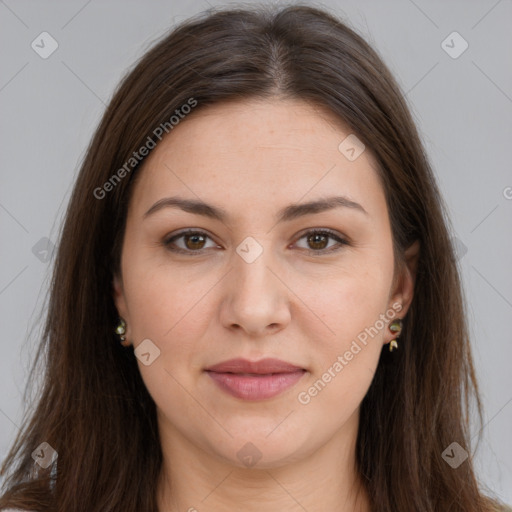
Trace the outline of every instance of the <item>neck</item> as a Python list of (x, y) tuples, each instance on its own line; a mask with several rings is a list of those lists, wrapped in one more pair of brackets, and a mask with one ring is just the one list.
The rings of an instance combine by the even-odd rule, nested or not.
[[(330, 441), (313, 452), (308, 457), (290, 461), (286, 464), (270, 464), (265, 468), (242, 468), (192, 444), (183, 436), (167, 424), (160, 430), (164, 460), (158, 488), (158, 512), (198, 512), (206, 509), (211, 512), (242, 509), (247, 512), (281, 512), (285, 510), (289, 512), (318, 512), (328, 510), (340, 512), (370, 512), (369, 498), (355, 465), (355, 436), (347, 436), (347, 429), (341, 429)], [(358, 427), (356, 423), (344, 427)]]

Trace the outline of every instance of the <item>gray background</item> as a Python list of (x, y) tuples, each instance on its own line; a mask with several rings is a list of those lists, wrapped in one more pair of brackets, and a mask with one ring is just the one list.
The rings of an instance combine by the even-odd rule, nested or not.
[[(477, 472), (489, 490), (512, 504), (512, 384), (510, 362), (512, 358), (510, 323), (512, 308), (512, 176), (510, 158), (512, 135), (512, 0), (434, 1), (419, 0), (365, 1), (335, 0), (319, 4), (342, 16), (376, 48), (396, 76), (408, 100), (450, 210), (459, 251), (477, 371), (485, 407), (483, 439), (476, 453)], [(43, 306), (52, 259), (45, 262), (45, 237), (55, 242), (71, 188), (88, 143), (104, 109), (122, 75), (149, 46), (177, 22), (212, 5), (222, 5), (213, 1), (77, 1), (47, 2), (0, 0), (0, 33), (2, 72), (0, 76), (1, 183), (0, 192), (0, 303), (2, 334), (0, 341), (1, 396), (0, 401), (0, 459), (4, 457), (21, 423), (23, 407), (22, 396), (39, 329), (38, 318)], [(51, 56), (43, 60), (30, 45), (44, 31), (50, 33), (60, 46)], [(457, 31), (470, 46), (458, 58), (452, 58), (441, 45), (451, 32)], [(462, 49), (461, 41), (448, 39), (452, 54)], [(479, 432), (473, 428), (473, 441)]]

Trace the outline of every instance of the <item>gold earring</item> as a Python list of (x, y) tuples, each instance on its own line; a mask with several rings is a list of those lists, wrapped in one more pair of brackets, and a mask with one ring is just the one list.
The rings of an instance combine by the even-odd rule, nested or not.
[(119, 336), (120, 342), (123, 346), (127, 346), (125, 342), (126, 342), (126, 336), (125, 338), (126, 330), (126, 324), (125, 322), (121, 317), (119, 323), (115, 329), (115, 333)]
[(389, 326), (390, 331), (394, 333), (396, 337), (396, 338), (391, 341), (389, 345), (389, 350), (390, 352), (398, 348), (398, 344), (396, 340), (400, 335), (402, 328), (402, 321), (401, 319), (397, 319), (392, 322)]

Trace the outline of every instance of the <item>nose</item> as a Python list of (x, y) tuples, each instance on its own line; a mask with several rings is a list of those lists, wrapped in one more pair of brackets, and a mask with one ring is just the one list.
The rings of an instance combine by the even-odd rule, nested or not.
[(288, 325), (291, 319), (290, 304), (290, 290), (286, 285), (282, 270), (275, 260), (270, 255), (270, 250), (266, 249), (256, 260), (249, 263), (237, 254), (233, 254), (233, 267), (226, 278), (225, 290), (221, 308), (221, 322), (227, 328), (234, 331), (239, 330), (244, 331), (248, 336), (257, 337), (280, 331)]

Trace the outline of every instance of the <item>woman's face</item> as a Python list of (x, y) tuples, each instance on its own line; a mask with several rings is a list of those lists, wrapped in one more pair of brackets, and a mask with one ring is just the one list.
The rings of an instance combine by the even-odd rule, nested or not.
[[(120, 315), (127, 321), (127, 337), (136, 349), (140, 373), (157, 407), (162, 442), (184, 441), (195, 450), (239, 466), (269, 467), (303, 459), (334, 439), (355, 441), (359, 408), (374, 375), (383, 345), (394, 338), (387, 326), (394, 318), (404, 318), (412, 296), (413, 278), (406, 268), (393, 283), (394, 258), (386, 201), (370, 152), (354, 144), (349, 132), (331, 114), (300, 101), (282, 100), (221, 103), (193, 113), (174, 128), (147, 157), (130, 202), (122, 251), (121, 276), (114, 278), (115, 301)], [(298, 368), (228, 366), (209, 372), (210, 367), (237, 357), (254, 362), (271, 357), (293, 365)], [(320, 207), (312, 203), (329, 200)], [(178, 201), (189, 202), (180, 208)]]

